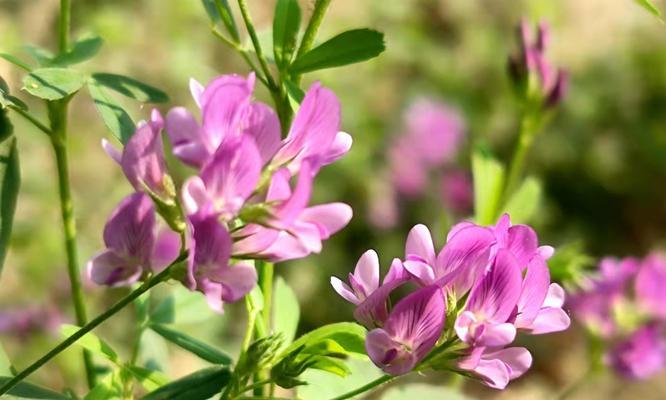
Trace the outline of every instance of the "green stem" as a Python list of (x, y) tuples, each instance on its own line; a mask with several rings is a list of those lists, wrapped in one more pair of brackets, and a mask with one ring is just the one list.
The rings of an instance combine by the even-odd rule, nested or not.
[[(262, 322), (259, 324), (255, 324), (255, 331), (257, 339), (264, 337), (272, 331), (271, 326), (271, 308), (272, 302), (273, 280), (274, 271), (273, 264), (263, 261), (258, 260), (255, 264), (258, 272), (258, 284), (262, 292), (264, 302), (259, 321)], [(254, 377), (254, 381), (258, 382), (267, 380), (269, 375), (268, 371), (259, 371)], [(255, 388), (254, 393), (256, 395), (266, 395), (263, 385), (261, 385)]]
[(388, 382), (396, 378), (395, 376), (388, 375), (384, 375), (379, 378), (361, 387), (329, 400), (342, 400), (351, 398), (357, 395), (368, 391)]
[(8, 107), (31, 123), (40, 130), (48, 135), (51, 135), (51, 131), (46, 125), (41, 122), (36, 118), (21, 108), (10, 105), (11, 106)]
[(257, 312), (253, 310), (254, 306), (252, 302), (251, 296), (249, 294), (245, 296), (248, 313), (248, 319), (245, 333), (243, 341), (242, 340), (241, 354), (245, 352), (249, 347), (252, 341), (253, 333), (255, 329), (256, 322)]
[[(307, 26), (299, 48), (296, 57), (297, 58), (309, 51), (313, 46), (317, 36), (320, 27), (323, 22), (324, 17), (331, 2), (331, 0), (316, 0), (313, 11)], [(302, 75), (297, 75), (293, 81), (299, 86)]]
[[(68, 159), (66, 145), (68, 109), (68, 99), (62, 100), (48, 103), (49, 117), (51, 124), (51, 140), (56, 160), (61, 211), (67, 260), (67, 267), (70, 283), (70, 289), (75, 311), (76, 321), (79, 326), (87, 324), (87, 315), (81, 281), (76, 238), (76, 228), (69, 174)], [(84, 349), (83, 355), (88, 385), (91, 389), (95, 384), (95, 371), (91, 353)]]
[(59, 50), (61, 54), (69, 50), (69, 35), (71, 20), (71, 0), (61, 0), (60, 3), (59, 33)]
[(113, 305), (103, 313), (82, 327), (72, 335), (64, 340), (45, 355), (19, 373), (13, 378), (5, 383), (0, 389), (0, 396), (6, 393), (21, 381), (26, 378), (57, 355), (79, 340), (87, 333), (91, 331), (132, 302), (137, 298), (158, 284), (168, 279), (171, 272), (172, 267), (185, 259), (186, 254), (181, 254), (177, 259), (161, 272), (143, 283), (140, 287), (133, 291)]
[(518, 137), (512, 160), (509, 169), (508, 176), (503, 196), (503, 201), (500, 205), (502, 207), (518, 187), (522, 178), (526, 156), (533, 141), (535, 134), (535, 127), (533, 119), (528, 111), (522, 118)]
[(239, 53), (246, 62), (253, 72), (255, 72), (255, 76), (266, 86), (269, 86), (268, 82), (259, 69), (255, 65), (247, 51), (248, 50), (243, 49), (239, 43), (232, 41), (225, 36), (215, 28), (213, 26), (212, 31), (213, 35), (220, 39), (224, 43)]
[(251, 40), (260, 65), (263, 71), (267, 81), (269, 90), (273, 92), (279, 89), (272, 77), (269, 67), (258, 39), (258, 37), (250, 16), (246, 0), (238, 0), (238, 4), (241, 12), (242, 17)]

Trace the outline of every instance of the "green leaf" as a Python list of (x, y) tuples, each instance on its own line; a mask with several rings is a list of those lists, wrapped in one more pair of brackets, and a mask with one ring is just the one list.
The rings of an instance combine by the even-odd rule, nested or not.
[(29, 65), (18, 58), (10, 54), (4, 53), (0, 53), (0, 57), (17, 66), (27, 71), (31, 71), (32, 69)]
[[(15, 138), (11, 138), (0, 142), (0, 243), (0, 272), (1, 272), (10, 242), (14, 216), (20, 184), (20, 174), (18, 152)], [(0, 112), (6, 123), (9, 123), (4, 112)], [(3, 136), (9, 128), (4, 128)]]
[(275, 333), (281, 333), (284, 340), (285, 345), (289, 345), (294, 339), (298, 326), (300, 311), (298, 300), (293, 290), (287, 284), (282, 277), (278, 277), (274, 289), (274, 323)]
[(350, 369), (343, 360), (338, 359), (330, 357), (316, 356), (314, 362), (310, 366), (310, 368), (319, 370), (334, 374), (341, 377), (345, 377), (351, 373)]
[(124, 366), (123, 368), (137, 379), (138, 382), (148, 391), (153, 391), (169, 383), (169, 378), (160, 372), (153, 370), (137, 366)]
[(476, 223), (483, 225), (493, 224), (496, 220), (504, 185), (504, 169), (501, 164), (490, 156), (478, 150), (472, 156), (472, 162), (475, 215)]
[(117, 92), (123, 95), (145, 103), (160, 103), (167, 102), (169, 98), (166, 93), (156, 88), (132, 78), (126, 76), (108, 73), (93, 73), (92, 78), (99, 84)]
[(219, 393), (226, 385), (230, 381), (231, 373), (227, 368), (215, 367), (200, 370), (168, 384), (148, 394), (141, 399), (146, 400), (205, 400)]
[(214, 364), (229, 365), (232, 363), (231, 357), (210, 345), (176, 330), (173, 330), (162, 325), (151, 325), (150, 328), (165, 339), (192, 353), (205, 360)]
[(321, 351), (321, 345), (327, 341), (331, 341), (338, 345), (346, 354), (350, 353), (365, 354), (365, 348), (364, 344), (366, 333), (366, 329), (356, 323), (344, 322), (326, 325), (316, 329), (302, 336), (295, 341), (283, 352), (283, 356), (303, 346), (305, 347), (303, 353), (326, 355), (327, 351)]
[(38, 46), (28, 45), (22, 46), (26, 52), (42, 67), (49, 66), (51, 62), (54, 57), (53, 53), (46, 49), (42, 48)]
[(44, 68), (34, 70), (25, 77), (23, 81), (23, 89), (32, 95), (45, 100), (57, 100), (68, 96), (76, 92), (85, 84), (87, 77), (83, 74), (75, 70), (60, 68)]
[(144, 330), (141, 336), (139, 345), (139, 353), (137, 359), (136, 365), (140, 365), (152, 370), (165, 371), (167, 366), (169, 365), (169, 358), (168, 345), (166, 340), (152, 330)]
[[(8, 107), (13, 107), (18, 108), (24, 111), (28, 109), (27, 105), (19, 99), (11, 95), (7, 83), (0, 76), (0, 108), (5, 109)], [(8, 128), (8, 127), (12, 127), (8, 119), (3, 126), (0, 126), (0, 133), (6, 133)], [(0, 141), (4, 140), (8, 136), (0, 136)]]
[[(339, 396), (352, 390), (356, 389), (381, 376), (383, 372), (368, 360), (350, 359), (347, 362), (347, 366), (351, 371), (348, 376), (343, 377), (324, 371), (313, 369), (307, 371), (300, 377), (309, 384), (308, 385), (299, 387), (298, 393), (299, 397), (305, 400), (311, 400), (330, 399)], [(420, 400), (433, 399), (440, 399), (440, 397), (423, 398)]]
[(279, 66), (283, 66), (291, 61), (293, 55), (297, 44), (297, 38), (300, 27), (301, 19), (301, 11), (297, 0), (277, 0), (273, 22), (273, 49), (276, 62)]
[(89, 93), (93, 100), (95, 106), (102, 118), (105, 124), (121, 143), (126, 144), (133, 134), (135, 130), (135, 124), (130, 116), (108, 93), (108, 92), (95, 81), (91, 80), (87, 85)]
[(123, 388), (118, 377), (118, 372), (113, 372), (115, 373), (108, 374), (102, 381), (98, 382), (95, 386), (84, 398), (84, 400), (120, 400), (122, 395)]
[(213, 24), (217, 24), (218, 22), (222, 21), (228, 31), (237, 43), (240, 39), (240, 38), (232, 12), (227, 0), (202, 0), (203, 5), (207, 13)]
[(0, 376), (8, 376), (13, 375), (12, 370), (12, 368), (10, 360), (1, 344), (0, 345)]
[(98, 36), (91, 36), (79, 40), (74, 43), (69, 51), (58, 55), (51, 60), (51, 65), (58, 66), (67, 66), (87, 61), (97, 54), (103, 44), (103, 39)]
[(542, 187), (540, 181), (533, 177), (528, 177), (523, 182), (516, 192), (511, 197), (505, 207), (504, 211), (510, 215), (512, 223), (516, 224), (523, 223), (528, 223), (537, 211), (541, 201), (542, 191)]
[[(56, 400), (69, 400), (69, 398), (64, 395), (48, 389), (23, 381), (9, 390), (8, 394), (21, 398)], [(13, 378), (11, 377), (2, 376), (0, 379), (0, 386), (4, 385), (7, 382)]]
[(384, 37), (382, 33), (368, 29), (357, 29), (342, 33), (323, 43), (297, 58), (291, 66), (290, 71), (295, 74), (300, 74), (311, 71), (346, 65), (363, 61), (376, 57), (385, 50)]
[(653, 15), (663, 22), (662, 13), (660, 9), (651, 1), (653, 0), (635, 0), (635, 2)]
[[(94, 353), (104, 357), (115, 363), (118, 361), (118, 354), (105, 342), (92, 333), (88, 332), (76, 342), (76, 344)], [(66, 338), (77, 332), (80, 328), (77, 326), (66, 324), (62, 324), (60, 330), (62, 335)]]
[(255, 286), (249, 294), (250, 298), (250, 308), (247, 312), (261, 312), (264, 307), (264, 297), (259, 286)]
[(190, 291), (181, 286), (177, 286), (173, 290), (171, 294), (159, 303), (154, 308), (150, 313), (149, 318), (152, 323), (161, 324), (193, 324), (202, 323), (215, 315), (206, 302), (205, 297), (200, 295), (200, 293)]
[(305, 95), (304, 91), (294, 83), (288, 80), (284, 80), (283, 83), (285, 87), (288, 97), (289, 104), (294, 114), (296, 114)]

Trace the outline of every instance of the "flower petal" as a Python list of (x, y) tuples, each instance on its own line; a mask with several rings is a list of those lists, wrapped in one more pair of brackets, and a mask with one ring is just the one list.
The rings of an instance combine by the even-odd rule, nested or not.
[(509, 373), (509, 378), (512, 380), (521, 376), (532, 366), (532, 357), (527, 349), (520, 347), (510, 347), (512, 348), (507, 348), (497, 351), (484, 354), (483, 359), (489, 360), (496, 359), (500, 360), (508, 367)]
[(353, 304), (358, 305), (360, 301), (353, 292), (351, 288), (341, 280), (336, 277), (331, 277), (330, 280), (331, 285), (338, 294), (346, 300)]
[(143, 191), (145, 186), (153, 192), (157, 194), (163, 194), (164, 190), (164, 178), (166, 174), (166, 165), (164, 159), (163, 146), (160, 131), (162, 126), (147, 123), (139, 126), (134, 134), (127, 143), (123, 151), (121, 159), (121, 166), (128, 180), (137, 191)]
[(87, 269), (90, 280), (100, 285), (106, 285), (114, 287), (121, 286), (128, 286), (138, 281), (143, 271), (142, 267), (133, 263), (126, 258), (117, 254), (112, 250), (107, 250), (95, 256), (88, 262)]
[(106, 247), (121, 255), (137, 260), (144, 265), (148, 264), (155, 240), (155, 209), (152, 201), (146, 194), (138, 192), (128, 196), (118, 205), (109, 218), (105, 226), (103, 236)]
[(435, 265), (435, 261), (436, 257), (432, 238), (429, 229), (424, 225), (418, 224), (411, 229), (408, 235), (405, 248), (405, 255), (407, 260), (411, 256), (417, 256), (429, 265)]
[(529, 328), (529, 333), (536, 335), (562, 331), (567, 329), (570, 324), (570, 318), (562, 308), (551, 308), (549, 307), (541, 309)]
[(386, 373), (396, 376), (404, 374), (412, 370), (418, 361), (416, 355), (411, 352), (405, 350), (400, 344), (395, 342), (384, 329), (374, 329), (367, 334), (365, 343), (366, 351), (373, 362)]
[(155, 272), (160, 272), (178, 257), (180, 251), (181, 243), (180, 236), (176, 233), (168, 229), (162, 229), (157, 235), (150, 262), (151, 269)]
[(319, 230), (321, 239), (325, 240), (342, 229), (348, 224), (352, 217), (353, 211), (349, 205), (342, 203), (328, 203), (305, 208), (299, 217), (299, 220), (313, 224), (317, 226)]
[(518, 328), (528, 327), (536, 317), (544, 302), (548, 291), (549, 291), (550, 277), (548, 268), (544, 260), (539, 256), (535, 256), (529, 263), (526, 275), (522, 285), (522, 289), (520, 297), (518, 301), (518, 314), (515, 323)]
[(379, 287), (379, 259), (377, 253), (373, 250), (368, 250), (360, 257), (355, 267), (354, 273), (354, 277), (362, 289), (363, 298), (365, 298)]
[(216, 149), (209, 139), (204, 131), (191, 113), (183, 107), (174, 107), (166, 114), (165, 129), (172, 145), (172, 150), (175, 156), (186, 164), (197, 168), (201, 168)]
[(335, 137), (334, 141), (326, 152), (322, 156), (321, 161), (322, 165), (327, 165), (332, 163), (338, 160), (347, 154), (351, 148), (353, 142), (353, 138), (348, 133), (344, 132), (338, 132)]
[(280, 122), (276, 114), (270, 107), (265, 104), (257, 102), (250, 105), (250, 111), (245, 132), (249, 135), (254, 138), (262, 160), (262, 165), (265, 165), (273, 156), (277, 151), (280, 145), (281, 133)]

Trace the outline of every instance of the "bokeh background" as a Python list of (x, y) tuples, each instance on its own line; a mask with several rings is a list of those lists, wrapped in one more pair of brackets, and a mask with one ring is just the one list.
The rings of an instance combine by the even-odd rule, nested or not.
[[(576, 249), (576, 262), (584, 267), (603, 255), (641, 255), (663, 246), (666, 230), (666, 27), (631, 0), (480, 0), (476, 1), (436, 0), (333, 0), (319, 38), (326, 38), (347, 29), (368, 26), (386, 33), (387, 51), (371, 62), (310, 74), (308, 80), (320, 80), (338, 94), (343, 105), (343, 128), (354, 137), (354, 148), (344, 160), (324, 169), (316, 183), (316, 201), (347, 201), (355, 210), (351, 225), (327, 242), (322, 253), (276, 267), (296, 291), (302, 306), (299, 330), (304, 332), (322, 324), (352, 319), (352, 310), (328, 285), (330, 275), (346, 276), (363, 250), (375, 248), (387, 268), (391, 258), (402, 256), (405, 237), (412, 224), (424, 223), (433, 229), (436, 241), (442, 245), (448, 225), (465, 216), (446, 209), (436, 180), (426, 195), (396, 202), (389, 224), (384, 210), (391, 191), (387, 154), (392, 142), (404, 131), (404, 111), (415, 99), (425, 96), (450, 104), (464, 119), (466, 140), (455, 161), (459, 169), (469, 170), (469, 148), (481, 143), (503, 161), (509, 158), (518, 127), (518, 111), (506, 74), (507, 55), (515, 50), (514, 27), (521, 17), (547, 20), (552, 26), (551, 58), (570, 72), (570, 91), (548, 128), (536, 139), (529, 161), (529, 171), (543, 182), (544, 198), (532, 221), (543, 243)], [(187, 87), (190, 76), (204, 83), (220, 73), (249, 72), (241, 58), (211, 36), (207, 18), (199, 0), (74, 0), (74, 37), (93, 31), (106, 39), (100, 55), (80, 69), (115, 72), (133, 76), (167, 91), (172, 101), (159, 107), (163, 111), (174, 105), (194, 106)], [(26, 366), (53, 345), (58, 338), (53, 329), (61, 321), (72, 321), (61, 232), (54, 162), (46, 136), (14, 117), (19, 144), (23, 180), (11, 248), (0, 282), (0, 321), (32, 314), (18, 333), (15, 328), (0, 331), (1, 344), (17, 367)], [(72, 107), (69, 143), (81, 265), (100, 248), (102, 227), (113, 206), (132, 189), (99, 145), (102, 137), (111, 138), (87, 96), (76, 96)], [(465, 394), (441, 389), (442, 398), (484, 398), (533, 399), (549, 397), (587, 370), (586, 349), (583, 331), (575, 327), (568, 332), (524, 341), (536, 357), (532, 370), (502, 393), (485, 389), (475, 382), (456, 380), (444, 375), (410, 378), (420, 383), (451, 384)], [(57, 0), (0, 0), (0, 51), (23, 55), (21, 45), (31, 43), (54, 48)], [(178, 327), (233, 353), (244, 325), (242, 304), (229, 307), (224, 317), (211, 314), (202, 303), (173, 285), (162, 288), (156, 298), (173, 291), (184, 304), (177, 316)], [(628, 382), (607, 373), (595, 378), (571, 398), (665, 399), (664, 375), (642, 382)], [(179, 376), (199, 368), (199, 361), (147, 334), (144, 357), (163, 363), (169, 376)], [(82, 381), (78, 351), (69, 350), (37, 374), (35, 380), (56, 388)], [(131, 308), (102, 326), (98, 332), (123, 354), (130, 353), (133, 331)], [(95, 315), (126, 291), (89, 286), (86, 290), (90, 314)], [(274, 1), (254, 0), (249, 2), (258, 27), (268, 36)], [(359, 363), (357, 373), (345, 382), (314, 376), (323, 386), (357, 385), (375, 371)], [(0, 71), (15, 93), (19, 93), (21, 71), (2, 61)], [(129, 101), (124, 104), (136, 119), (147, 118), (150, 109)], [(316, 399), (325, 392), (303, 389), (301, 396)], [(385, 398), (413, 396), (393, 389)], [(300, 1), (307, 16), (312, 2)], [(267, 94), (259, 89), (257, 97), (269, 102)], [(44, 112), (40, 103), (30, 103), (32, 109)], [(175, 174), (181, 180), (190, 172), (182, 170)]]

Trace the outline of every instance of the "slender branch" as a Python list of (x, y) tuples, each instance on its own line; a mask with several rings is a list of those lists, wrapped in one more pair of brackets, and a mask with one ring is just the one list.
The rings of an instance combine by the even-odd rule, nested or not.
[(255, 327), (255, 323), (257, 315), (257, 312), (253, 310), (254, 306), (252, 303), (251, 295), (247, 294), (245, 300), (246, 298), (246, 307), (248, 311), (248, 319), (245, 334), (242, 343), (241, 351), (242, 353), (246, 351), (251, 343)]
[(279, 88), (273, 79), (269, 67), (258, 39), (257, 34), (252, 22), (246, 0), (238, 0), (238, 4), (241, 12), (242, 17), (251, 40), (258, 60), (266, 78), (268, 87), (271, 92), (279, 91)]
[(69, 34), (71, 22), (71, 0), (61, 0), (60, 5), (59, 32), (59, 49), (60, 53), (64, 53), (69, 50)]
[(533, 119), (529, 112), (526, 112), (521, 119), (521, 122), (515, 150), (513, 156), (509, 169), (508, 176), (504, 192), (503, 201), (501, 207), (506, 202), (517, 188), (522, 177), (526, 156), (531, 145), (535, 134)]
[(268, 82), (261, 71), (255, 65), (247, 51), (248, 50), (243, 49), (240, 44), (232, 41), (225, 36), (215, 28), (213, 26), (212, 31), (213, 35), (220, 39), (224, 43), (233, 49), (237, 51), (246, 62), (253, 71), (255, 75), (264, 85), (269, 86)]
[(379, 378), (361, 387), (331, 399), (332, 400), (342, 400), (351, 398), (359, 394), (366, 392), (386, 383), (396, 378), (395, 376), (388, 375), (384, 375)]
[(92, 320), (73, 334), (64, 340), (45, 355), (29, 366), (3, 385), (0, 389), (0, 396), (6, 393), (21, 381), (29, 376), (57, 355), (79, 340), (87, 333), (91, 331), (143, 294), (158, 284), (168, 279), (170, 275), (172, 267), (185, 259), (187, 255), (185, 253), (180, 255), (177, 259), (161, 272), (144, 282), (141, 286), (124, 297), (96, 318)]
[(238, 395), (234, 397), (234, 399), (241, 396), (246, 392), (270, 383), (273, 382), (269, 379), (265, 379), (267, 380), (262, 380), (246, 386), (242, 388), (238, 391)]
[[(68, 112), (68, 99), (48, 103), (49, 117), (51, 124), (51, 141), (56, 160), (57, 168), (59, 193), (67, 262), (67, 267), (70, 283), (70, 291), (75, 311), (76, 321), (79, 326), (87, 324), (87, 315), (81, 282), (76, 239), (76, 228), (69, 174), (68, 159), (66, 144)], [(84, 350), (83, 355), (88, 385), (91, 389), (95, 383), (95, 372), (92, 357), (89, 351)]]
[[(274, 268), (272, 263), (258, 260), (255, 264), (258, 272), (258, 283), (262, 293), (264, 302), (259, 321), (260, 320), (263, 327), (263, 332), (260, 332), (261, 328), (255, 325), (255, 332), (258, 339), (265, 336), (271, 332), (271, 312)], [(269, 375), (268, 371), (263, 370), (254, 375), (254, 381), (263, 381), (267, 379)], [(266, 395), (263, 385), (255, 387), (254, 394), (257, 395)]]
[[(296, 57), (297, 58), (309, 51), (313, 46), (317, 36), (320, 27), (323, 21), (325, 15), (332, 0), (316, 0), (313, 11), (312, 16), (311, 16), (298, 49)], [(294, 84), (299, 85), (301, 81), (302, 75), (299, 74), (294, 77)]]
[(51, 129), (41, 122), (36, 118), (24, 110), (18, 107), (11, 105), (7, 106), (19, 115), (20, 115), (32, 124), (37, 128), (48, 135), (52, 134), (51, 133)]

